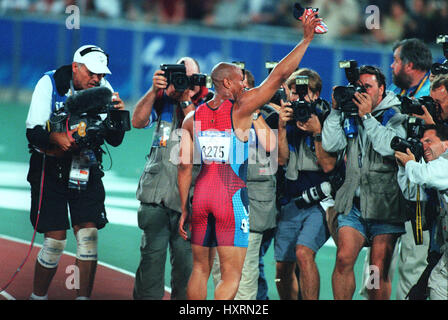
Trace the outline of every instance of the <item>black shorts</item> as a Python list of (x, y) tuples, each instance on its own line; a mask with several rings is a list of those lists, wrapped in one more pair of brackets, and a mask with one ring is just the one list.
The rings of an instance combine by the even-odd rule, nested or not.
[[(57, 160), (47, 157), (44, 176), (44, 182), (42, 196), (42, 200), (37, 228), (37, 232), (44, 233), (50, 231), (66, 230), (73, 226), (88, 222), (94, 222), (99, 230), (108, 223), (104, 204), (105, 198), (105, 190), (101, 179), (103, 174), (99, 169), (91, 170), (87, 189), (83, 191), (69, 189), (67, 176), (68, 172), (67, 166), (70, 162), (60, 164), (55, 162)], [(34, 228), (35, 226), (39, 206), (40, 196), (40, 183), (41, 161), (33, 161), (33, 158), (30, 163), (30, 171), (28, 177), (31, 187), (31, 204), (30, 219)], [(68, 215), (70, 211), (70, 222)]]

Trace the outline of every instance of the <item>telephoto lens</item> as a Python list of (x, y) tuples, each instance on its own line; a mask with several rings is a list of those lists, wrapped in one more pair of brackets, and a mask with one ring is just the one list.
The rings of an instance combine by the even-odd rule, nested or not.
[(331, 184), (327, 181), (321, 183), (321, 184), (306, 190), (301, 195), (294, 199), (296, 205), (299, 209), (321, 201), (331, 196), (332, 189)]

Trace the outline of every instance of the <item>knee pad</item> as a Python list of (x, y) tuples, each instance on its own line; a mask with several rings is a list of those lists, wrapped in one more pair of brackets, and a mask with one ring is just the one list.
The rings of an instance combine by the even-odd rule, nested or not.
[(77, 242), (77, 254), (76, 256), (78, 260), (91, 261), (97, 261), (97, 238), (98, 228), (83, 228), (78, 231), (76, 236)]
[(37, 260), (43, 267), (51, 269), (57, 267), (62, 254), (66, 244), (66, 240), (58, 240), (51, 238), (46, 237), (44, 241), (43, 245), (37, 256)]

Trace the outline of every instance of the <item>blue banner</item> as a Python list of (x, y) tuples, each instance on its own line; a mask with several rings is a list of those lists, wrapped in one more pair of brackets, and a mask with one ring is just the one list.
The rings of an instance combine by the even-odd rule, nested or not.
[[(110, 67), (112, 74), (107, 78), (124, 99), (138, 99), (150, 88), (154, 72), (164, 63), (175, 63), (180, 57), (191, 56), (199, 62), (202, 73), (210, 74), (214, 65), (221, 61), (242, 61), (246, 63), (246, 68), (254, 74), (256, 85), (260, 84), (267, 76), (265, 61), (279, 61), (297, 44), (264, 39), (260, 41), (220, 35), (218, 32), (206, 35), (187, 31), (177, 32), (170, 30), (129, 27), (101, 26), (82, 24), (80, 29), (68, 30), (64, 24), (37, 20), (12, 19), (3, 16), (0, 20), (0, 40), (2, 44), (0, 48), (0, 86), (13, 86), (32, 90), (40, 77), (47, 71), (72, 62), (73, 53), (80, 46), (86, 44), (98, 44), (110, 55)], [(346, 84), (343, 72), (337, 68), (338, 60), (345, 59), (356, 59), (360, 65), (367, 64), (376, 65), (382, 68), (389, 80), (392, 51), (376, 50), (365, 50), (353, 47), (336, 48), (331, 46), (312, 44), (306, 53), (300, 65), (315, 70), (320, 74), (323, 81), (322, 97), (330, 100), (332, 86)], [(15, 65), (20, 75), (15, 76)]]

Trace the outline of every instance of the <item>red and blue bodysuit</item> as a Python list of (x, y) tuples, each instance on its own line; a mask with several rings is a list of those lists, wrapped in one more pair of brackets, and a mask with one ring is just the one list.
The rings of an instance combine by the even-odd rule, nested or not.
[(235, 134), (233, 128), (232, 115), (233, 101), (227, 100), (217, 108), (213, 109), (206, 103), (201, 105), (196, 109), (194, 119), (195, 151), (200, 152), (202, 167), (195, 184), (192, 208), (192, 243), (198, 245), (209, 247), (225, 246), (248, 247), (249, 225), (248, 200), (246, 184), (248, 157), (248, 143), (240, 140)]

